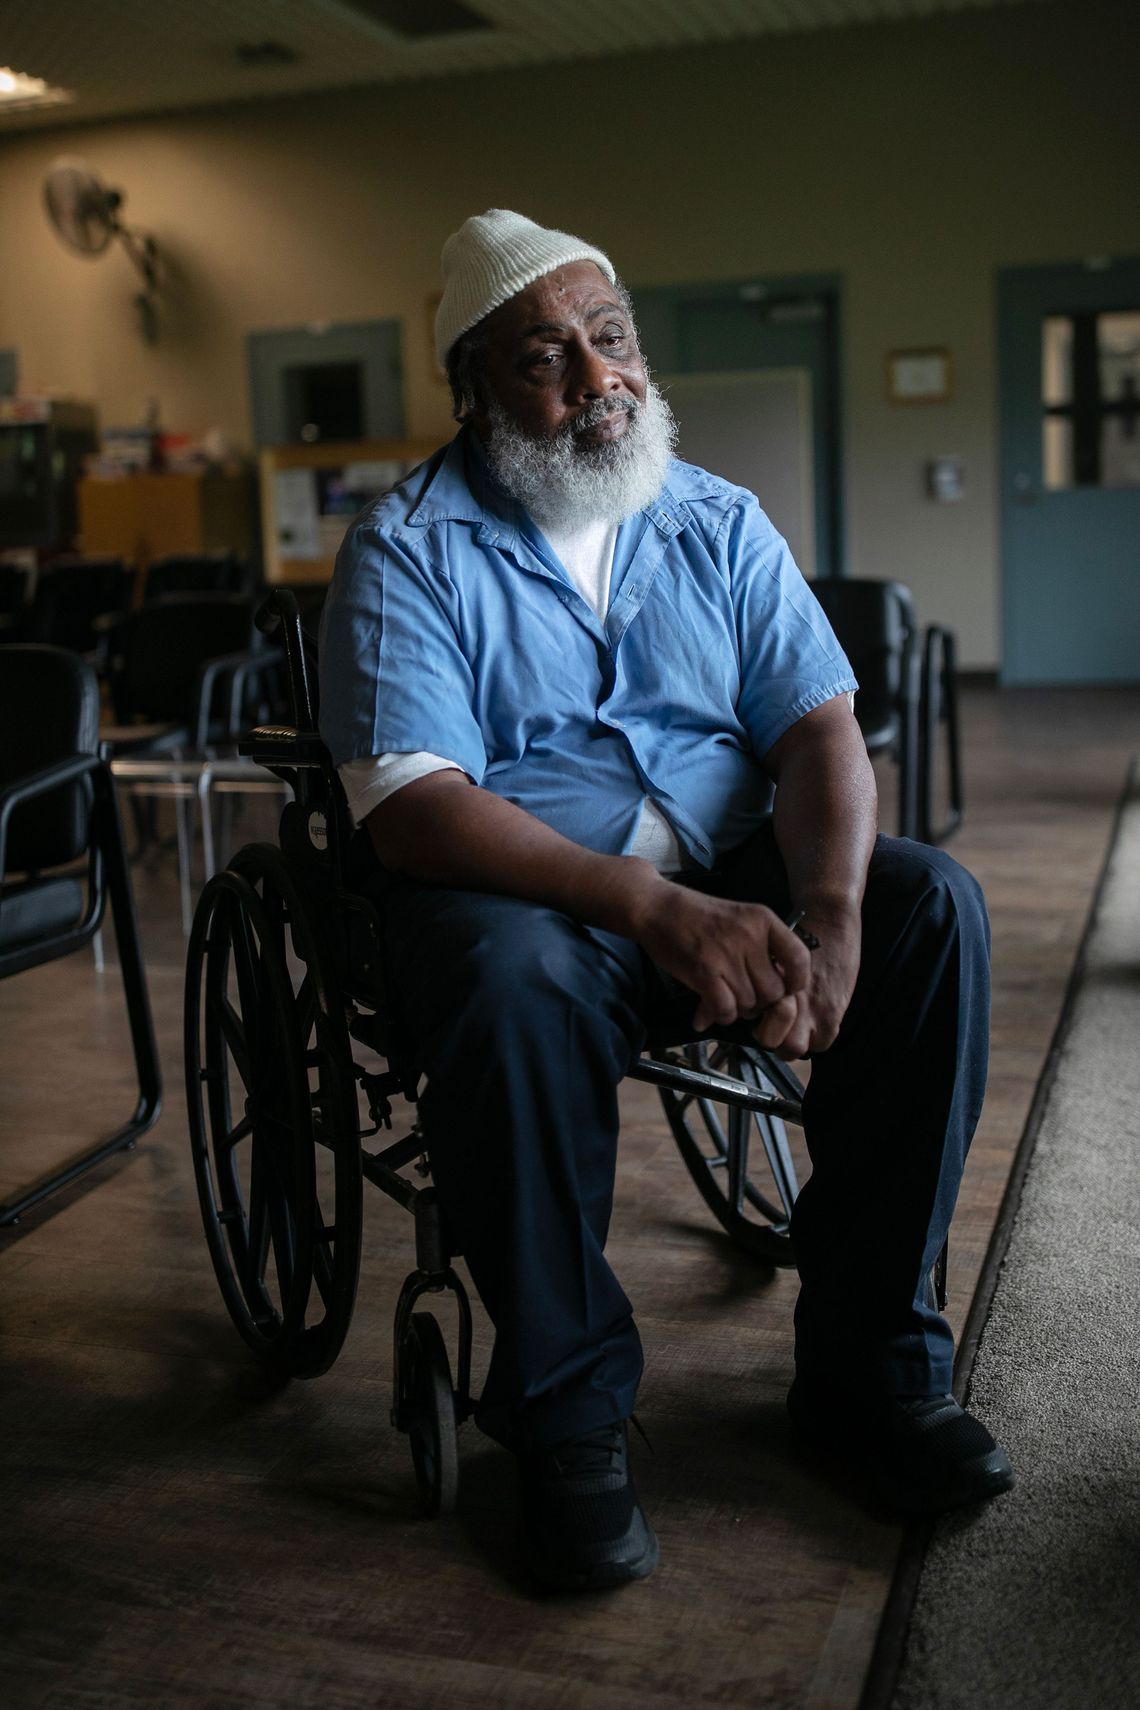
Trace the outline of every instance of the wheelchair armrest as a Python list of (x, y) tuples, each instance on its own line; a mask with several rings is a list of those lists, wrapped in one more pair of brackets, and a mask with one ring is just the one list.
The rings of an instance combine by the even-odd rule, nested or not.
[(6, 868), (8, 826), (12, 814), (19, 805), (43, 795), (59, 787), (106, 770), (106, 761), (102, 754), (72, 756), (12, 780), (0, 790), (0, 883), (2, 883)]
[(238, 753), (268, 767), (305, 768), (326, 768), (332, 770), (331, 756), (317, 732), (301, 732), (291, 726), (273, 725), (257, 727), (242, 734), (238, 741)]
[(305, 636), (301, 623), (298, 601), (292, 590), (282, 587), (271, 592), (255, 614), (255, 624), (265, 635), (279, 633), (285, 656), (291, 715), (296, 726), (310, 728), (315, 724), (314, 699), (310, 685)]

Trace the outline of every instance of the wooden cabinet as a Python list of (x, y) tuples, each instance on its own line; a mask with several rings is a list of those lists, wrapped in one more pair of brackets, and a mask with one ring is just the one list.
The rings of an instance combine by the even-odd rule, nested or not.
[(395, 485), (438, 448), (438, 441), (405, 439), (286, 445), (263, 449), (260, 454), (261, 512), (265, 578), (268, 583), (326, 583), (331, 577), (337, 552), (348, 527), (361, 509)]
[(252, 472), (233, 475), (208, 472), (172, 473), (139, 473), (117, 477), (84, 476), (78, 486), (78, 520), (80, 549), (85, 555), (114, 554), (140, 569), (163, 555), (231, 550), (248, 557), (257, 548), (255, 488)]

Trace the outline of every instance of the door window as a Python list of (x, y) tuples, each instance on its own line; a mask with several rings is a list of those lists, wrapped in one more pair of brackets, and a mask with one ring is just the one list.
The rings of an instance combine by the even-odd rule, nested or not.
[(1085, 486), (1115, 487), (1140, 485), (1140, 311), (1088, 312), (1044, 316), (1042, 327), (1043, 468), (1045, 489), (1056, 491)]

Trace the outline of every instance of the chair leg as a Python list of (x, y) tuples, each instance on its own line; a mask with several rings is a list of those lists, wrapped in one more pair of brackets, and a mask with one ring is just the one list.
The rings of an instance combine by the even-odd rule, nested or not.
[(161, 1075), (146, 980), (137, 915), (126, 857), (117, 800), (107, 773), (102, 801), (96, 804), (103, 809), (105, 829), (102, 846), (107, 870), (107, 882), (126, 999), (139, 1087), (139, 1101), (129, 1126), (135, 1139), (153, 1125), (161, 1109)]
[(193, 835), (191, 820), (191, 799), (186, 795), (176, 792), (174, 802), (176, 828), (179, 889), (182, 926), (184, 935), (189, 936), (193, 912), (192, 901), (191, 870)]
[(919, 663), (912, 641), (908, 638), (902, 653), (899, 708), (898, 765), (898, 836), (913, 839), (920, 836), (919, 787), (920, 776), (919, 733), (919, 688), (918, 673)]
[(212, 776), (208, 762), (200, 771), (197, 786), (197, 797), (203, 849), (203, 883), (207, 882), (213, 877), (216, 870), (216, 859), (211, 798)]
[(135, 831), (136, 845), (132, 859), (141, 862), (146, 856), (152, 845), (158, 842), (158, 833), (154, 798), (150, 796), (141, 796), (132, 791), (128, 791), (128, 801)]
[(0, 1207), (0, 1226), (13, 1226), (28, 1209), (74, 1181), (117, 1151), (131, 1148), (156, 1121), (161, 1109), (161, 1075), (145, 976), (138, 925), (123, 838), (122, 825), (110, 771), (106, 768), (94, 775), (94, 800), (91, 816), (91, 836), (97, 846), (111, 908), (131, 1034), (138, 1084), (138, 1100), (131, 1118), (112, 1135), (81, 1152), (62, 1167), (43, 1176)]
[[(963, 804), (960, 733), (955, 638), (952, 631), (932, 624), (926, 631), (923, 651), (920, 708), (919, 814), (921, 840), (932, 844), (944, 841), (961, 823)], [(941, 726), (945, 726), (948, 802), (946, 819), (939, 827), (935, 822), (935, 799), (938, 733)]]

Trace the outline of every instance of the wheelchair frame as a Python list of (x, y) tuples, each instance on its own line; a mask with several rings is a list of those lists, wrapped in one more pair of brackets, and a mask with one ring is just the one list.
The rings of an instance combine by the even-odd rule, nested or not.
[[(402, 1171), (429, 1175), (427, 1145), (416, 1116), (410, 1133), (371, 1153), (361, 1142), (391, 1124), (393, 1096), (416, 1103), (420, 1074), (385, 989), (382, 927), (376, 905), (352, 888), (350, 819), (342, 786), (317, 730), (313, 689), (296, 598), (279, 589), (262, 606), (257, 622), (266, 631), (280, 628), (292, 722), (253, 729), (238, 748), (288, 784), (294, 797), (283, 809), (279, 845), (248, 844), (203, 889), (191, 931), (186, 982), (185, 1055), (191, 1143), (203, 1222), (222, 1296), (239, 1332), (261, 1360), (285, 1375), (313, 1377), (331, 1367), (348, 1332), (355, 1296), (361, 1246), (362, 1182), (366, 1178), (413, 1215), (416, 1261), (401, 1290), (394, 1315), (392, 1424), (408, 1433), (422, 1504), (429, 1513), (447, 1512), (455, 1503), (458, 1479), (456, 1427), (471, 1414), (471, 1307), (453, 1258), (434, 1185), (416, 1186)], [(799, 1186), (784, 1123), (801, 1123), (801, 1085), (788, 1066), (755, 1047), (722, 1039), (645, 1054), (628, 1073), (657, 1087), (674, 1137), (702, 1198), (737, 1246), (765, 1265), (793, 1265), (788, 1223)], [(435, 1316), (415, 1310), (425, 1295), (452, 1293), (459, 1309), (456, 1382)], [(758, 1132), (772, 1184), (765, 1192), (750, 1170), (750, 1141)], [(353, 1060), (353, 1039), (386, 1060), (379, 1074)], [(357, 1089), (364, 1091), (372, 1127), (361, 1131)], [(232, 1091), (239, 1082), (245, 1110), (235, 1122)]]

